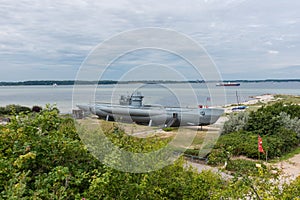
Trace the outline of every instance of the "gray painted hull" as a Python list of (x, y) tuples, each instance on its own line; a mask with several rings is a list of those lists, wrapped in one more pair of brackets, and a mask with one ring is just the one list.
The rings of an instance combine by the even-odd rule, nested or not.
[(207, 125), (215, 123), (223, 113), (223, 109), (215, 108), (191, 108), (169, 107), (143, 106), (119, 105), (104, 104), (95, 104), (77, 105), (78, 108), (86, 112), (90, 112), (102, 118), (107, 120), (111, 120), (129, 122), (133, 122), (141, 124), (153, 125), (158, 126), (186, 126)]

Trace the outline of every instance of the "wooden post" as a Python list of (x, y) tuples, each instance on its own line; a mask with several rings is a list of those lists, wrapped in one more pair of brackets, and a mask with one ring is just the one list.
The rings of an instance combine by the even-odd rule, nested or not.
[(238, 93), (236, 89), (236, 94), (237, 104), (240, 105), (239, 100)]

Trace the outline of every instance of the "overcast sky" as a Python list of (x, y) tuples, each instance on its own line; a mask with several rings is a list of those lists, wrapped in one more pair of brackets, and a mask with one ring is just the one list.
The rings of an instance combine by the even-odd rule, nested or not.
[[(38, 80), (53, 79), (57, 80), (74, 79), (81, 64), (89, 53), (101, 42), (121, 32), (144, 27), (156, 27), (172, 29), (190, 37), (206, 49), (211, 58), (215, 63), (223, 79), (263, 79), (274, 78), (285, 79), (300, 78), (300, 1), (296, 0), (190, 0), (183, 1), (167, 0), (158, 1), (124, 0), (1, 0), (0, 9), (0, 81)], [(124, 68), (118, 68), (120, 74)]]

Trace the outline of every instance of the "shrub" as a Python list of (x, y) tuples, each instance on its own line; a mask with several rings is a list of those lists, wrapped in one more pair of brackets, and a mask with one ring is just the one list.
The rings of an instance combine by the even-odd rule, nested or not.
[[(0, 115), (13, 115), (23, 113), (37, 112), (41, 112), (43, 109), (42, 107), (38, 106), (34, 106), (31, 108), (30, 108), (26, 106), (11, 104), (4, 107), (0, 107)], [(50, 106), (51, 108), (52, 109), (56, 109), (59, 113), (59, 111), (56, 107), (48, 105), (49, 106), (45, 108), (48, 109)]]
[(281, 112), (279, 115), (280, 121), (286, 129), (287, 129), (291, 130), (295, 132), (300, 139), (300, 119), (297, 117), (293, 118), (292, 119), (290, 115), (284, 112)]
[(224, 157), (224, 151), (228, 151), (234, 156), (238, 156), (242, 155), (246, 156), (250, 158), (256, 158), (260, 157), (261, 159), (265, 159), (265, 157), (272, 158), (279, 157), (291, 151), (297, 147), (299, 143), (299, 139), (296, 134), (296, 133), (290, 130), (284, 128), (280, 128), (276, 133), (270, 133), (269, 135), (261, 136), (263, 140), (263, 148), (267, 155), (262, 153), (258, 153), (258, 135), (254, 133), (243, 131), (236, 132), (224, 135), (221, 135), (219, 139), (214, 148), (214, 149), (209, 157), (209, 163), (213, 163), (218, 162), (215, 157), (220, 157), (221, 161)]
[(188, 155), (197, 156), (199, 155), (199, 151), (201, 150), (197, 149), (186, 149), (184, 153)]
[(231, 113), (229, 116), (229, 117), (228, 121), (225, 122), (223, 127), (222, 130), (222, 134), (227, 134), (233, 132), (239, 131), (244, 129), (248, 121), (249, 115), (249, 113), (247, 112), (239, 112), (237, 113)]
[(282, 127), (282, 120), (280, 116), (281, 113), (283, 112), (287, 113), (290, 117), (292, 119), (297, 117), (300, 116), (300, 106), (298, 105), (292, 105), (290, 104), (286, 105), (282, 103), (277, 103), (268, 106), (264, 106), (260, 108), (256, 111), (251, 112), (249, 116), (249, 119), (245, 127), (245, 130), (253, 132), (259, 134), (263, 135), (267, 134), (274, 133), (280, 128)]
[[(224, 125), (221, 136), (215, 146), (215, 149), (210, 157), (210, 163), (217, 163), (221, 161), (215, 159), (216, 155), (221, 156), (222, 161), (222, 150), (228, 151), (229, 146), (232, 150), (231, 152), (233, 156), (244, 155), (250, 158), (256, 158), (260, 157), (264, 159), (267, 155), (270, 158), (279, 157), (295, 149), (300, 144), (300, 121), (298, 117), (294, 117), (300, 112), (300, 106), (288, 104), (286, 105), (282, 103), (276, 103), (272, 105), (262, 107), (256, 111), (254, 111), (249, 114), (243, 112), (236, 114), (231, 114), (228, 121)], [(263, 138), (263, 148), (268, 155), (260, 153), (258, 153), (258, 134)]]
[(29, 107), (18, 105), (10, 104), (12, 105), (8, 105), (4, 107), (0, 107), (0, 115), (10, 115), (23, 113), (27, 113), (31, 112), (31, 109)]
[[(229, 160), (227, 166), (226, 165), (226, 170), (231, 171), (235, 173), (242, 174), (254, 174), (258, 172), (258, 168), (256, 166), (257, 162), (256, 162), (249, 160), (241, 159), (238, 159), (234, 160)], [(260, 163), (260, 167), (261, 165), (265, 170), (266, 168), (266, 166), (264, 164)]]
[(257, 135), (250, 132), (243, 131), (239, 131), (237, 132), (236, 132), (224, 135), (221, 135), (214, 148), (215, 149), (224, 149), (224, 150), (229, 152), (234, 156), (245, 155), (248, 157), (253, 158), (257, 158)]
[[(73, 119), (69, 118), (62, 118), (55, 109), (49, 107), (38, 113), (21, 114), (17, 117), (12, 117), (11, 123), (0, 127), (0, 199), (80, 199), (84, 198), (95, 199), (167, 199), (188, 199), (200, 197), (207, 200), (213, 192), (223, 187), (219, 176), (209, 172), (198, 173), (184, 167), (184, 160), (180, 159), (173, 164), (165, 167), (159, 170), (147, 173), (128, 173), (115, 170), (102, 164), (88, 152), (87, 148), (82, 144), (78, 136)], [(158, 138), (148, 138), (142, 139), (129, 136), (113, 124), (112, 127), (104, 130), (106, 135), (113, 143), (117, 143), (120, 147), (128, 151), (137, 152), (147, 152), (159, 149), (169, 142), (168, 140), (162, 140)], [(108, 154), (104, 157), (111, 162), (116, 161), (112, 154)], [(153, 164), (150, 159), (148, 164)]]
[(227, 151), (223, 148), (218, 148), (220, 149), (215, 149), (209, 154), (207, 163), (210, 165), (217, 166), (224, 165), (227, 160), (228, 162), (230, 152)]
[(38, 106), (33, 106), (32, 108), (32, 112), (37, 112), (38, 113), (42, 111), (42, 107)]
[[(183, 159), (179, 159), (172, 164), (158, 170), (147, 173), (137, 173), (121, 172), (104, 165), (94, 158), (80, 140), (72, 118), (62, 118), (56, 109), (49, 107), (38, 113), (21, 114), (17, 117), (12, 117), (11, 123), (4, 126), (0, 125), (0, 199), (126, 199), (236, 199), (246, 197), (255, 197), (252, 188), (255, 187), (261, 197), (269, 197), (276, 194), (275, 198), (280, 199), (297, 197), (299, 190), (299, 180), (284, 188), (291, 193), (276, 190), (275, 179), (269, 177), (260, 172), (254, 173), (257, 177), (247, 176), (247, 182), (240, 178), (235, 178), (228, 180), (223, 180), (219, 175), (209, 171), (203, 171), (199, 173), (192, 169), (187, 169)], [(245, 153), (248, 148), (252, 149), (252, 144), (257, 153), (257, 135), (243, 130), (221, 136), (221, 142), (217, 143), (215, 151), (221, 155), (218, 159), (229, 160), (228, 169), (238, 172), (250, 172), (253, 168), (253, 164), (242, 161), (230, 161), (231, 153)], [(158, 149), (166, 144), (168, 140), (162, 141), (158, 138), (148, 138), (144, 139), (127, 136), (123, 131), (114, 125), (103, 131), (112, 142), (118, 143), (120, 147), (133, 152), (147, 152)], [(264, 144), (274, 144), (274, 149), (277, 148), (274, 142), (283, 140), (284, 144), (294, 145), (298, 142), (293, 141), (296, 133), (283, 129), (270, 136), (263, 136)], [(289, 151), (288, 147), (281, 146), (283, 151)], [(115, 159), (109, 154), (107, 159)], [(249, 148), (245, 147), (246, 142), (249, 142)]]
[[(290, 130), (288, 130), (284, 128), (280, 128), (275, 134), (265, 136), (263, 139), (263, 146), (268, 155), (267, 155), (270, 159), (271, 158), (279, 157), (293, 150), (297, 147), (299, 143), (299, 139), (297, 137), (296, 133)], [(266, 155), (262, 155), (265, 158)]]

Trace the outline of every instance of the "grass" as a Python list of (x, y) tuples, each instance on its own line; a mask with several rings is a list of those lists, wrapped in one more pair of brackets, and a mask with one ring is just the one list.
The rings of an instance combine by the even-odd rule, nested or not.
[(247, 106), (251, 106), (260, 107), (267, 104), (271, 103), (272, 102), (265, 103), (259, 100), (257, 103), (249, 105), (245, 105)]
[(297, 148), (290, 152), (285, 154), (278, 158), (274, 159), (268, 160), (268, 162), (275, 163), (281, 161), (285, 161), (293, 157), (298, 154), (300, 154), (300, 147), (297, 147)]
[(178, 129), (178, 127), (164, 127), (166, 128), (162, 128), (162, 130), (168, 132), (177, 131)]
[(285, 103), (300, 104), (300, 96), (288, 95), (275, 95), (274, 97), (280, 101), (283, 101), (281, 102)]
[(247, 107), (246, 111), (250, 112), (255, 111), (256, 111), (262, 106), (256, 105), (247, 105)]
[[(300, 96), (290, 95), (274, 95), (274, 100), (267, 103), (267, 104), (260, 101), (259, 100), (256, 104), (246, 105), (247, 107), (248, 105), (247, 111), (255, 111), (261, 107), (261, 106), (266, 105), (271, 105), (280, 101), (286, 104), (290, 103), (293, 104), (300, 104)], [(241, 105), (243, 105), (242, 103)]]
[(203, 143), (205, 135), (197, 133), (197, 135), (195, 137), (191, 146), (195, 147), (195, 148), (199, 146)]
[[(167, 130), (162, 130), (159, 132), (155, 132), (157, 129), (157, 127), (150, 127), (141, 125), (111, 122), (107, 122), (107, 121), (96, 119), (84, 120), (79, 120), (79, 124), (83, 125), (90, 130), (95, 130), (96, 127), (100, 128), (104, 130), (109, 130), (116, 126), (117, 126), (123, 130), (130, 136), (133, 132), (139, 132), (143, 134), (139, 135), (135, 135), (134, 137), (149, 138), (153, 137), (157, 137), (163, 139), (171, 138), (175, 136), (178, 132), (178, 128), (167, 128)], [(199, 149), (206, 150), (210, 150), (218, 137), (219, 129), (215, 128), (208, 128), (204, 127), (203, 130), (199, 130), (192, 128), (187, 127), (183, 127), (180, 132), (181, 132), (187, 135), (193, 135), (197, 131), (192, 143), (189, 148), (192, 151), (196, 151), (198, 156)], [(201, 145), (205, 142), (204, 146)]]

